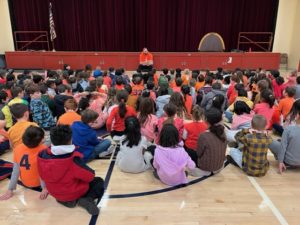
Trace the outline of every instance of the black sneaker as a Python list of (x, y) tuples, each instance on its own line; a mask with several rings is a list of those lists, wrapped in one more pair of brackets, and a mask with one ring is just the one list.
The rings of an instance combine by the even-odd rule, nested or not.
[(239, 166), (230, 155), (227, 155), (226, 158), (227, 158), (227, 162), (234, 165), (234, 166), (239, 167)]
[(95, 204), (92, 198), (88, 198), (84, 197), (78, 200), (78, 205), (82, 207), (87, 210), (89, 214), (94, 215), (98, 215), (99, 213), (99, 208)]

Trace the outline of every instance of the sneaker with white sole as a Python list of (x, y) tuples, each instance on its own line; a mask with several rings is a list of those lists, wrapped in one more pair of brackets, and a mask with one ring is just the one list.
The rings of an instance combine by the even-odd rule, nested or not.
[(110, 147), (105, 151), (100, 153), (99, 155), (100, 159), (102, 157), (104, 157), (113, 153), (116, 147), (116, 145), (112, 145), (114, 144), (110, 145)]

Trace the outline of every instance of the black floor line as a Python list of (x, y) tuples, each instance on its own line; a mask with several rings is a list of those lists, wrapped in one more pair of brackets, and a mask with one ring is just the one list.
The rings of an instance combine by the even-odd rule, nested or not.
[[(107, 172), (106, 175), (104, 183), (104, 187), (106, 191), (107, 188), (109, 183), (113, 170), (115, 164), (115, 160), (112, 160), (110, 164)], [(96, 225), (97, 220), (101, 212), (101, 208), (100, 207), (100, 211), (98, 215), (96, 215), (92, 216), (90, 220), (89, 225)]]

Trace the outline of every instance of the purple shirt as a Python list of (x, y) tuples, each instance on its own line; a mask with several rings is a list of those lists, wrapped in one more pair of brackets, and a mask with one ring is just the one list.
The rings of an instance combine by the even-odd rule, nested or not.
[(183, 147), (183, 142), (180, 142), (177, 147), (173, 148), (169, 147), (163, 147), (158, 144), (155, 150), (153, 166), (156, 168), (158, 176), (162, 182), (168, 185), (173, 186), (180, 184), (183, 184), (188, 182), (185, 172), (185, 168), (193, 169), (195, 168), (195, 164), (187, 153)]

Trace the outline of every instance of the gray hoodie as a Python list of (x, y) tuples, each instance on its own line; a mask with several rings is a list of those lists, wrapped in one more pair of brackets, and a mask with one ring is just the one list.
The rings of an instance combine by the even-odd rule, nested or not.
[(161, 118), (159, 117), (163, 116), (164, 112), (163, 109), (165, 105), (169, 103), (170, 99), (170, 95), (165, 95), (157, 97), (156, 102), (157, 111), (156, 114), (157, 118)]
[(201, 107), (205, 110), (209, 110), (212, 106), (212, 101), (215, 96), (219, 94), (224, 96), (224, 102), (222, 106), (222, 110), (224, 111), (227, 108), (228, 104), (228, 100), (225, 92), (221, 90), (213, 89), (210, 92), (204, 95), (201, 103)]

